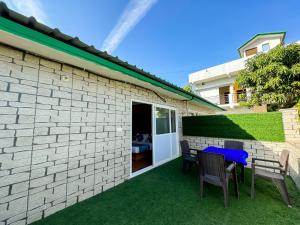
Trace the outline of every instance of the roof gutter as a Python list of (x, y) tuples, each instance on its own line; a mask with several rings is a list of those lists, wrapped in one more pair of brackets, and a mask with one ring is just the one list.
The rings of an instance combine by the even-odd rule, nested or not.
[(173, 85), (169, 85), (167, 82), (163, 82), (157, 78), (158, 79), (154, 79), (154, 77), (146, 76), (135, 71), (122, 66), (108, 60), (92, 54), (68, 44), (51, 37), (10, 20), (0, 16), (0, 29), (4, 31), (29, 40), (46, 46), (65, 53), (85, 60), (108, 68), (122, 73), (132, 77), (149, 83), (153, 85), (164, 89), (168, 91), (176, 94), (187, 99), (191, 99), (194, 102), (205, 106), (211, 109), (220, 111), (224, 111), (224, 109), (198, 96), (192, 94), (180, 88)]

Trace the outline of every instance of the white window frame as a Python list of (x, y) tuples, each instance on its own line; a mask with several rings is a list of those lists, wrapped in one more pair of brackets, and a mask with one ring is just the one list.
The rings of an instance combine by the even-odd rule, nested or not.
[[(270, 43), (268, 42), (263, 44), (262, 45), (262, 52), (267, 53), (270, 49)], [(268, 49), (266, 50), (264, 50), (264, 46), (268, 46)]]

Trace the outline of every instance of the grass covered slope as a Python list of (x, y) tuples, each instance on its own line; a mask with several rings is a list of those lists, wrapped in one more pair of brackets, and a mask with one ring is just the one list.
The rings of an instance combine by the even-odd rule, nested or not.
[(223, 205), (223, 193), (221, 188), (209, 185), (205, 185), (204, 197), (201, 201), (199, 194), (199, 186), (197, 180), (196, 169), (190, 173), (184, 175), (181, 171), (181, 158), (171, 162), (130, 180), (97, 196), (75, 205), (35, 223), (33, 225), (155, 225), (213, 225), (222, 224), (227, 225), (285, 224), (293, 225), (299, 224), (300, 218), (300, 194), (291, 179), (287, 179), (289, 194), (290, 192), (293, 208), (289, 208), (282, 202), (278, 192), (272, 183), (261, 180), (257, 180), (256, 191), (256, 197), (253, 201), (250, 197), (250, 170), (246, 170), (246, 179), (245, 184), (240, 184), (239, 188), (240, 192), (240, 199), (238, 200), (234, 195), (232, 184), (229, 189), (229, 208), (225, 209)]
[(190, 136), (218, 137), (223, 138), (246, 139), (252, 140), (269, 141), (280, 141), (280, 142), (285, 140), (282, 119), (282, 114), (279, 112), (270, 112), (268, 113), (255, 113), (243, 114), (215, 115), (203, 116), (183, 117), (183, 135)]

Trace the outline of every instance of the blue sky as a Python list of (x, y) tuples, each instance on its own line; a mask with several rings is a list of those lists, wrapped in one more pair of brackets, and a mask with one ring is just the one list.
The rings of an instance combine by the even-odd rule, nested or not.
[(236, 0), (211, 0), (207, 1), (193, 0), (87, 0), (5, 0), (9, 6), (26, 15), (33, 15), (43, 22), (52, 27), (57, 27), (63, 32), (73, 36), (77, 36), (86, 43), (91, 44), (100, 49), (106, 49), (118, 57), (177, 85), (182, 86), (188, 83), (188, 73), (238, 58), (237, 48), (251, 37), (257, 33), (279, 31), (287, 31), (286, 43), (300, 40), (300, 31), (299, 27), (300, 21), (300, 0), (254, 0), (250, 1)]

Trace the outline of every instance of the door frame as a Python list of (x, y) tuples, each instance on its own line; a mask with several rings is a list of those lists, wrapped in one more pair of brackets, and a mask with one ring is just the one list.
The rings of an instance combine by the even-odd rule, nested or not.
[[(172, 157), (174, 159), (178, 157), (179, 157), (179, 139), (178, 124), (178, 114), (176, 109), (174, 110), (175, 112), (175, 119), (176, 125), (175, 123), (176, 130), (175, 135), (176, 133), (176, 143), (177, 141), (176, 149), (176, 153), (173, 157), (173, 154)], [(171, 116), (170, 118), (170, 125), (171, 123)]]
[[(132, 178), (148, 171), (163, 164), (176, 158), (179, 157), (179, 142), (178, 121), (178, 115), (177, 110), (176, 108), (171, 106), (153, 103), (137, 99), (131, 99), (130, 102), (130, 113), (131, 131), (130, 152), (130, 178)], [(152, 129), (152, 165), (135, 172), (132, 172), (132, 137), (133, 133), (132, 112), (133, 102), (134, 102), (151, 105), (152, 117), (152, 125), (151, 123)], [(172, 148), (171, 151), (171, 157), (168, 159), (156, 164), (154, 163), (155, 155), (155, 139), (154, 137), (156, 132), (155, 113), (155, 107), (159, 107), (164, 108), (175, 111), (176, 122), (176, 126), (177, 150), (177, 154), (173, 156), (172, 155)], [(171, 117), (170, 115), (169, 119), (170, 127), (171, 125)]]
[(154, 163), (155, 151), (154, 151), (153, 160), (153, 165), (158, 166), (163, 164), (169, 161), (174, 159), (179, 156), (179, 144), (178, 146), (179, 140), (178, 125), (177, 112), (176, 108), (171, 106), (166, 106), (159, 104), (153, 104), (153, 116), (152, 114), (153, 120), (153, 149), (154, 149), (155, 143), (155, 138), (154, 138), (156, 134), (155, 111), (154, 111), (156, 107), (160, 108), (164, 108), (169, 110), (169, 118), (170, 132), (166, 134), (160, 134), (163, 135), (171, 135), (172, 133), (171, 113), (171, 109), (175, 111), (176, 125), (175, 123), (176, 129), (176, 142), (178, 142), (176, 148), (176, 153), (173, 157), (172, 150), (172, 141), (170, 138), (170, 147), (171, 145), (170, 153), (170, 157), (158, 163)]

